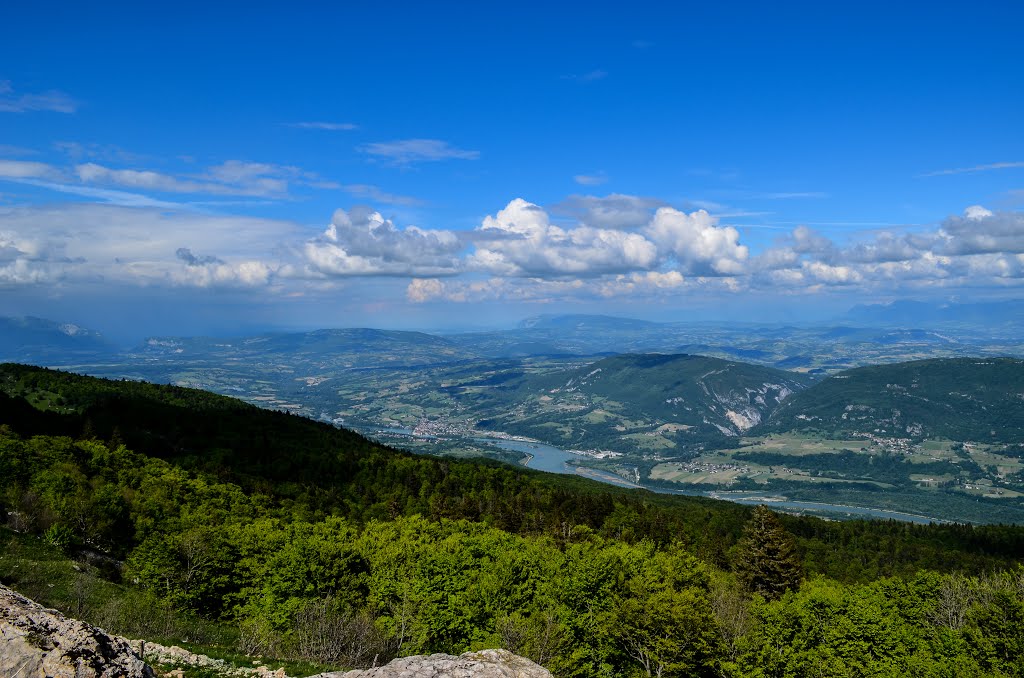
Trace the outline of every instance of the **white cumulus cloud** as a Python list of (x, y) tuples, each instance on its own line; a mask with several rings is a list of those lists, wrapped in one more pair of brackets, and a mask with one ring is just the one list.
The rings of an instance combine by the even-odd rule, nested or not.
[(718, 219), (702, 209), (688, 214), (670, 207), (664, 207), (657, 210), (653, 219), (642, 232), (654, 242), (665, 256), (670, 256), (688, 273), (700, 275), (737, 275), (744, 272), (744, 265), (749, 255), (748, 247), (739, 243), (740, 234), (734, 227), (718, 227)]
[(657, 209), (667, 205), (664, 201), (652, 198), (613, 193), (604, 197), (581, 195), (573, 195), (550, 207), (553, 214), (573, 217), (583, 224), (598, 228), (625, 229), (637, 229), (648, 223)]
[(431, 276), (456, 274), (462, 267), (458, 254), (466, 246), (453, 232), (444, 230), (427, 230), (412, 226), (401, 229), (377, 212), (367, 209), (358, 208), (348, 211), (340, 209), (336, 211), (329, 226), (320, 236), (306, 242), (303, 251), (308, 270), (313, 273), (326, 276), (389, 275)]
[(407, 297), (409, 301), (416, 303), (423, 303), (435, 299), (444, 297), (446, 289), (445, 285), (442, 281), (435, 278), (416, 278), (411, 281), (407, 288)]
[(649, 268), (656, 264), (658, 253), (654, 244), (639, 234), (582, 225), (566, 229), (551, 224), (548, 214), (538, 206), (517, 197), (496, 214), (486, 217), (476, 233), (489, 238), (487, 242), (479, 242), (470, 262), (473, 268), (503, 275), (534, 276), (555, 276), (568, 275), (587, 276)]
[(944, 253), (966, 255), (972, 254), (1011, 253), (1024, 253), (1024, 213), (1016, 212), (1003, 212), (995, 213), (979, 206), (968, 207), (962, 217), (951, 217), (943, 222), (939, 235), (942, 241), (941, 248)]
[[(612, 195), (605, 198), (575, 198), (576, 217), (556, 220), (543, 208), (518, 197), (468, 231), (400, 225), (367, 207), (336, 211), (326, 228), (314, 230), (285, 221), (189, 213), (165, 204), (133, 206), (63, 203), (42, 207), (0, 208), (0, 288), (70, 289), (82, 283), (153, 288), (229, 288), (233, 293), (333, 295), (343, 279), (391, 277), (397, 280), (366, 282), (365, 289), (385, 290), (411, 303), (513, 301), (536, 304), (559, 300), (593, 303), (606, 299), (646, 298), (663, 300), (696, 295), (777, 292), (796, 295), (856, 290), (891, 293), (924, 288), (967, 289), (1024, 285), (1024, 214), (974, 206), (937, 224), (851, 234), (839, 243), (808, 227), (799, 226), (759, 253), (751, 253), (737, 231), (701, 209), (690, 213), (639, 198)], [(44, 163), (2, 161), (0, 176), (44, 187), (55, 168)], [(206, 181), (241, 184), (271, 173), (271, 167), (248, 164), (224, 164), (206, 173)], [(165, 178), (125, 174), (119, 181), (136, 181), (140, 190)], [(91, 192), (113, 190), (74, 184)]]

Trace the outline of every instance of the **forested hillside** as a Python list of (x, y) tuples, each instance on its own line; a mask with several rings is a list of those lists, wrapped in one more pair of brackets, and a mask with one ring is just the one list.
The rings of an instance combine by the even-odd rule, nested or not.
[[(727, 503), (622, 490), (571, 477), (542, 474), (485, 461), (465, 462), (415, 456), (375, 444), (346, 430), (190, 389), (101, 380), (9, 364), (0, 368), (0, 506), (9, 523), (0, 538), (1, 581), (127, 634), (203, 635), (251, 653), (304, 658), (338, 667), (364, 665), (395, 655), (501, 646), (542, 662), (558, 676), (933, 675), (1024, 675), (1024, 568), (1024, 528), (1001, 526), (919, 526), (888, 522), (834, 522), (779, 516)], [(76, 570), (36, 567), (59, 556), (77, 559)], [(154, 617), (178, 620), (154, 632)], [(40, 574), (59, 570), (66, 579)]]
[(565, 447), (604, 448), (630, 453), (649, 445), (652, 438), (665, 441), (664, 445), (692, 450), (705, 443), (720, 446), (766, 419), (788, 396), (807, 387), (813, 380), (804, 375), (767, 367), (697, 355), (628, 354), (610, 357), (573, 369), (524, 377), (521, 381), (502, 387), (511, 393), (503, 397), (512, 404), (480, 410), (491, 419), (485, 425), (533, 437)]
[(794, 396), (771, 415), (764, 430), (814, 430), (833, 435), (864, 433), (917, 439), (939, 437), (960, 441), (991, 443), (1024, 443), (1024, 361), (1010, 358), (956, 358), (925, 360), (855, 368), (833, 376)]

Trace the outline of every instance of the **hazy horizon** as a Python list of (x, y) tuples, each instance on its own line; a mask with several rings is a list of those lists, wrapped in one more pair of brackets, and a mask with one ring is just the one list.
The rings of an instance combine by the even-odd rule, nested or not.
[[(254, 323), (229, 326), (209, 325), (209, 331), (194, 333), (182, 332), (176, 322), (150, 328), (167, 331), (143, 332), (129, 324), (104, 322), (97, 317), (78, 322), (70, 317), (44, 317), (31, 313), (0, 317), (18, 320), (33, 319), (60, 324), (70, 323), (82, 329), (100, 333), (104, 339), (124, 349), (135, 347), (146, 339), (157, 337), (203, 337), (228, 339), (268, 334), (301, 333), (320, 330), (371, 329), (449, 335), (508, 331), (517, 329), (530, 320), (541, 318), (609, 318), (621, 320), (637, 320), (671, 326), (691, 325), (727, 328), (790, 326), (808, 328), (821, 328), (845, 326), (868, 328), (938, 329), (953, 321), (962, 330), (983, 330), (984, 323), (979, 322), (977, 309), (971, 303), (931, 304), (920, 300), (903, 299), (888, 303), (860, 305), (817, 315), (807, 315), (799, 319), (780, 317), (767, 310), (742, 317), (723, 317), (710, 308), (707, 313), (670, 316), (639, 313), (561, 313), (541, 312), (529, 315), (491, 318), (489, 323), (486, 319), (466, 319), (462, 324), (452, 320), (448, 325), (415, 325), (395, 318), (378, 325), (358, 324), (323, 324), (291, 325)], [(938, 320), (905, 315), (897, 312), (908, 306), (922, 306), (924, 311), (949, 310), (948, 316)], [(857, 310), (889, 316), (882, 320), (857, 317)], [(1019, 324), (1020, 319), (999, 317), (992, 320), (1001, 323)], [(1001, 302), (1019, 306), (1024, 304), (1024, 299), (1008, 299)]]

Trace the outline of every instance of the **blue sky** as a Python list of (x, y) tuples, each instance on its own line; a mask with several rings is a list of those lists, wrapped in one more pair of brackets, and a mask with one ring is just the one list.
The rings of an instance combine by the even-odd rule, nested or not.
[(1017, 296), (1024, 276), (1024, 59), (1018, 44), (1024, 9), (1019, 3), (675, 3), (521, 3), (257, 4), (177, 3), (21, 3), (6, 9), (0, 33), (0, 314), (32, 313), (93, 326), (117, 336), (353, 325), (420, 328), (507, 326), (522, 316), (545, 312), (606, 312), (658, 319), (829, 317), (856, 303), (906, 298), (964, 299)]

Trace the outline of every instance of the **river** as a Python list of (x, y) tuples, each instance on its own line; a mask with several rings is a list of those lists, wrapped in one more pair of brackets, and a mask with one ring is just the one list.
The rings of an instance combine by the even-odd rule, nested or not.
[[(579, 455), (541, 442), (488, 437), (478, 437), (473, 441), (530, 456), (524, 465), (532, 469), (563, 474), (575, 474), (618, 486), (650, 490), (657, 493), (707, 497), (751, 505), (763, 504), (792, 512), (841, 516), (889, 519), (922, 524), (949, 522), (945, 520), (914, 514), (875, 508), (793, 500), (782, 497), (753, 492), (712, 491), (648, 487), (633, 482), (607, 471), (578, 466)], [(412, 430), (400, 428), (386, 428), (377, 432), (403, 436), (413, 436)]]

